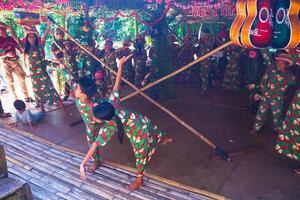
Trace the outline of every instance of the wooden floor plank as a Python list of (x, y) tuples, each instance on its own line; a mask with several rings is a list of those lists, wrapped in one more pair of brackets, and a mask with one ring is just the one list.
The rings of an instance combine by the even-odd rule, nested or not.
[(139, 189), (133, 192), (128, 190), (127, 186), (130, 181), (134, 180), (134, 173), (126, 170), (107, 165), (103, 165), (92, 174), (88, 174), (88, 180), (84, 181), (80, 180), (78, 167), (84, 156), (61, 150), (40, 141), (35, 140), (13, 131), (0, 128), (0, 139), (5, 148), (10, 175), (26, 181), (30, 184), (34, 196), (38, 199), (128, 199), (138, 200), (141, 199), (149, 200), (162, 199), (196, 199), (203, 200), (212, 199), (201, 195), (192, 193), (188, 191), (145, 177), (145, 185)]

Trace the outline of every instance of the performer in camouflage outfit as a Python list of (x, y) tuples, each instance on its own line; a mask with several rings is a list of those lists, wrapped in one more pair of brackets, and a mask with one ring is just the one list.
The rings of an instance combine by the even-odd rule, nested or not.
[[(100, 53), (100, 57), (104, 59), (104, 61), (108, 67), (112, 68), (115, 71), (117, 71), (117, 65), (116, 60), (117, 56), (116, 51), (113, 47), (113, 41), (110, 39), (108, 39), (105, 41), (104, 48)], [(108, 70), (105, 69), (105, 80), (106, 78), (108, 82), (107, 83), (109, 88), (112, 88), (112, 85), (115, 79), (115, 75)]]
[[(194, 61), (195, 48), (192, 45), (192, 37), (188, 36), (187, 35), (184, 39), (184, 42), (178, 53), (178, 57), (177, 59), (179, 62), (179, 66), (177, 67), (182, 67)], [(192, 69), (188, 69), (180, 73), (175, 77), (175, 81), (180, 83), (184, 83), (191, 82), (192, 80), (193, 75), (192, 73)]]
[(68, 100), (68, 99), (71, 94), (74, 95), (75, 85), (75, 83), (77, 83), (79, 79), (79, 72), (78, 63), (76, 58), (78, 55), (78, 51), (75, 47), (75, 45), (72, 41), (68, 40), (65, 40), (67, 41), (64, 41), (64, 46), (63, 51), (64, 55), (63, 60), (64, 63), (66, 68), (64, 69), (67, 71), (68, 75), (67, 81), (65, 87), (66, 96), (64, 97), (64, 101)]
[[(201, 88), (200, 90), (201, 94), (206, 94), (209, 88), (209, 82), (210, 74), (212, 66), (212, 61), (209, 59), (211, 58), (206, 58), (206, 59), (200, 62), (200, 78)], [(197, 56), (200, 57), (206, 54), (211, 51), (211, 48), (209, 42), (209, 38), (206, 38), (201, 41), (203, 41), (197, 49)]]
[(255, 121), (254, 127), (250, 132), (254, 134), (261, 129), (265, 122), (267, 117), (268, 111), (271, 110), (272, 115), (273, 119), (274, 129), (277, 130), (279, 129), (282, 123), (283, 102), (286, 89), (295, 82), (295, 78), (292, 73), (288, 72), (286, 68), (289, 66), (293, 65), (292, 59), (288, 54), (284, 53), (280, 53), (276, 58), (276, 66), (272, 61), (269, 55), (264, 51), (263, 55), (268, 64), (267, 72), (263, 77), (261, 83), (261, 88), (262, 94), (259, 109), (256, 116)]
[(134, 54), (134, 61), (135, 79), (135, 85), (138, 87), (140, 87), (145, 76), (148, 71), (147, 68), (146, 64), (147, 58), (147, 53), (145, 49), (145, 39), (143, 36), (139, 35), (137, 35), (135, 44), (134, 45), (135, 49)]
[[(132, 62), (132, 59), (131, 59), (126, 63), (125, 64), (124, 73), (123, 77), (127, 80), (134, 84), (135, 78), (135, 73)], [(131, 46), (131, 42), (129, 40), (125, 40), (123, 43), (123, 47), (119, 48), (116, 53), (117, 54), (117, 58), (120, 59), (125, 56), (125, 57), (133, 53), (133, 52), (129, 47)]]
[(66, 95), (70, 95), (68, 94), (66, 94), (66, 89), (65, 87), (67, 79), (67, 73), (65, 69), (65, 65), (63, 61), (63, 59), (64, 55), (62, 50), (64, 45), (64, 33), (58, 28), (57, 28), (55, 33), (55, 37), (51, 46), (51, 50), (55, 58), (55, 63), (56, 61), (58, 63), (58, 67), (55, 69), (57, 73), (56, 74), (56, 83), (58, 92), (62, 97), (62, 94)]
[(238, 65), (239, 57), (240, 56), (238, 50), (237, 52), (237, 47), (233, 46), (232, 47), (230, 50), (230, 54), (229, 52), (230, 58), (229, 62), (227, 65), (224, 75), (223, 79), (222, 88), (223, 92), (227, 90), (234, 91), (239, 91), (241, 83), (240, 82), (240, 70)]

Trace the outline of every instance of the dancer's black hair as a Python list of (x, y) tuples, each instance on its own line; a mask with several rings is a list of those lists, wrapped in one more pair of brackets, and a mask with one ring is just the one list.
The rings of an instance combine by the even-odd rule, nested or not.
[[(30, 50), (31, 46), (31, 44), (29, 42), (28, 38), (30, 34), (28, 34), (26, 35), (25, 46), (24, 53), (29, 55)], [(39, 40), (36, 34), (32, 33), (33, 34), (35, 38), (34, 49), (36, 49), (37, 51), (39, 50), (38, 46), (39, 48)]]
[(122, 145), (124, 137), (124, 129), (123, 124), (121, 120), (117, 114), (116, 115), (115, 110), (112, 104), (108, 102), (101, 102), (100, 104), (96, 106), (93, 110), (93, 113), (95, 117), (101, 120), (109, 121), (113, 120), (115, 121), (117, 125), (117, 129), (119, 141)]
[(78, 80), (79, 87), (80, 85), (81, 92), (85, 94), (89, 99), (93, 97), (97, 92), (97, 87), (94, 80), (93, 79), (86, 76), (82, 77)]

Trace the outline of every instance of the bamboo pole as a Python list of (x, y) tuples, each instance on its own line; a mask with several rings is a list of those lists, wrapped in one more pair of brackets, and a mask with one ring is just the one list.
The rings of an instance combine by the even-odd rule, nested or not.
[[(134, 85), (133, 84), (122, 77), (122, 80), (139, 93), (145, 98), (159, 108), (168, 114), (178, 122), (189, 130), (193, 133), (203, 141), (215, 150), (218, 154), (222, 156), (225, 160), (230, 161), (230, 159), (226, 153), (203, 135), (180, 118), (169, 110), (161, 105), (157, 102), (141, 91)], [(59, 25), (52, 19), (48, 17), (50, 21), (63, 31), (72, 41), (82, 49), (96, 60), (102, 64), (105, 68), (109, 70), (115, 75), (117, 74), (114, 70), (107, 66), (105, 62), (104, 62), (96, 56), (85, 47), (83, 46), (75, 39), (64, 29)]]
[[(206, 54), (202, 56), (196, 60), (188, 64), (173, 72), (172, 73), (165, 76), (151, 83), (144, 87), (139, 89), (140, 91), (144, 91), (158, 84), (163, 81), (168, 79), (184, 71), (198, 63), (213, 55), (218, 52), (227, 47), (233, 43), (234, 42), (230, 41), (220, 46)], [(121, 100), (123, 101), (128, 99), (138, 94), (139, 92), (136, 91), (131, 94), (127, 96), (122, 98)]]

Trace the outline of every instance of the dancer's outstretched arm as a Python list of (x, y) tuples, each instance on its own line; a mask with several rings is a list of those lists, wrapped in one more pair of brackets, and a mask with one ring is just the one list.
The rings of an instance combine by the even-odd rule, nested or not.
[(92, 157), (95, 151), (98, 146), (98, 145), (95, 141), (93, 144), (86, 155), (85, 155), (84, 159), (80, 165), (80, 176), (82, 180), (86, 180), (85, 166), (87, 163)]
[(122, 79), (122, 73), (124, 65), (133, 55), (134, 54), (131, 54), (126, 57), (125, 56), (119, 60), (119, 62), (117, 74), (114, 87), (113, 86), (113, 90), (119, 90)]

